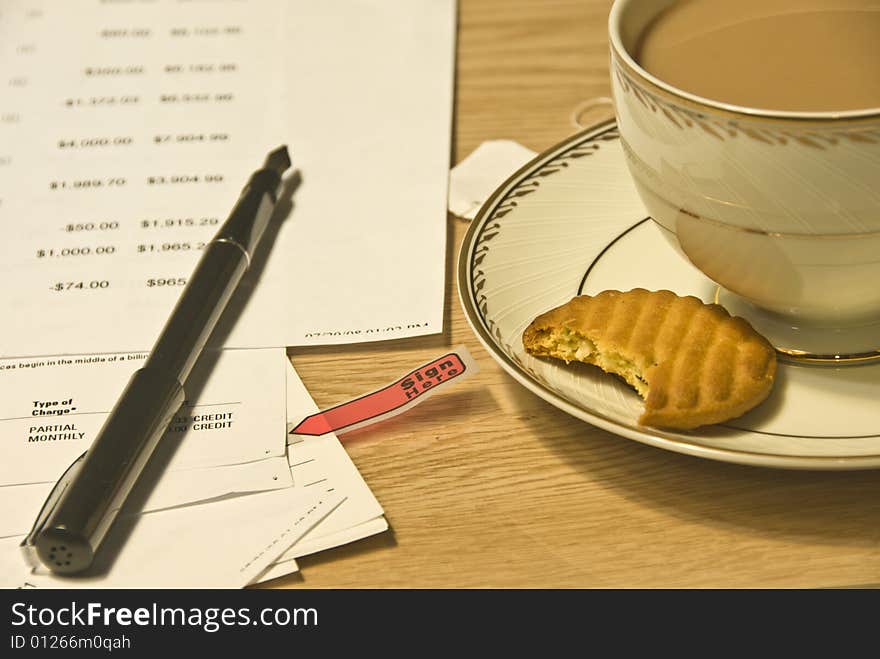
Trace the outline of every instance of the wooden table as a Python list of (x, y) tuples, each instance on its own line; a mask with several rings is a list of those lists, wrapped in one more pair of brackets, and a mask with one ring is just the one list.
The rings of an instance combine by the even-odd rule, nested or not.
[[(449, 217), (445, 333), (425, 338), (352, 346), (289, 350), (293, 363), (319, 405), (330, 405), (385, 383), (456, 344), (466, 344), (480, 364), (480, 375), (388, 422), (342, 436), (346, 448), (384, 508), (392, 531), (299, 561), (302, 573), (272, 582), (273, 587), (349, 588), (496, 587), (834, 587), (880, 585), (880, 471), (837, 473), (783, 471), (731, 465), (666, 452), (610, 434), (568, 416), (522, 388), (505, 374), (475, 339), (461, 311), (453, 268), (467, 222)], [(572, 133), (572, 109), (588, 98), (609, 95), (606, 21), (611, 0), (460, 0), (453, 161), (458, 162), (486, 139), (510, 138), (540, 152)]]

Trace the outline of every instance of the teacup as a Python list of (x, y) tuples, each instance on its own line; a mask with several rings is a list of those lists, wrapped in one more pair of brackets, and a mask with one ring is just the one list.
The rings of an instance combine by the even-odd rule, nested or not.
[(676, 0), (616, 0), (610, 13), (611, 79), (618, 126), (630, 173), (648, 212), (665, 234), (696, 267), (728, 292), (727, 299), (758, 327), (791, 328), (794, 335), (778, 340), (794, 344), (803, 339), (807, 346), (790, 345), (791, 352), (836, 356), (880, 353), (880, 108), (845, 112), (792, 112), (759, 110), (703, 98), (674, 87), (645, 71), (632, 55), (641, 34), (655, 17)]

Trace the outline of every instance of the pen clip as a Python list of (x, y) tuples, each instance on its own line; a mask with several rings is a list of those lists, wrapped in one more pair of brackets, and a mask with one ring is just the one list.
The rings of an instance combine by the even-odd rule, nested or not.
[(42, 564), (36, 552), (36, 539), (42, 530), (47, 520), (55, 508), (64, 492), (72, 481), (85, 459), (86, 452), (84, 452), (73, 461), (62, 474), (43, 504), (30, 532), (20, 545), (26, 563), (32, 568), (37, 568)]

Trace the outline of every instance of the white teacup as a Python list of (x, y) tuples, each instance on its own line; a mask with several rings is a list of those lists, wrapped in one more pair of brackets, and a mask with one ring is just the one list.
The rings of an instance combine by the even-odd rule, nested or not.
[(791, 350), (828, 355), (880, 352), (880, 108), (843, 112), (794, 112), (759, 110), (706, 99), (671, 86), (642, 69), (631, 54), (644, 28), (674, 0), (616, 0), (610, 13), (611, 79), (618, 125), (630, 172), (650, 215), (696, 267), (722, 287), (748, 301), (741, 306), (768, 317), (753, 323), (800, 329), (807, 346)]

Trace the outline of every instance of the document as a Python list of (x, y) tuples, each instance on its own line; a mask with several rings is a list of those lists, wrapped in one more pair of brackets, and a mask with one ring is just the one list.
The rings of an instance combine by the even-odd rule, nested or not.
[[(141, 366), (146, 356), (142, 352), (83, 356), (49, 357), (0, 360), (0, 440), (5, 460), (0, 461), (0, 485), (54, 483), (69, 465), (89, 447), (133, 372)], [(187, 382), (187, 401), (174, 417), (151, 463), (169, 473), (188, 471), (192, 483), (199, 468), (250, 463), (271, 458), (286, 458), (285, 355), (282, 349), (205, 352)], [(239, 486), (245, 489), (271, 489), (266, 480), (270, 475), (289, 482), (289, 474), (280, 474), (276, 463), (266, 471), (251, 469), (238, 472)], [(176, 482), (185, 483), (185, 475)]]
[[(322, 538), (331, 536), (383, 515), (383, 510), (356, 467), (335, 435), (331, 433), (317, 437), (288, 436), (288, 459), (294, 487), (305, 490), (314, 489), (343, 494), (347, 500), (303, 538), (302, 545), (294, 545), (282, 555), (281, 560), (296, 558), (320, 549), (309, 550), (309, 546), (327, 548), (317, 542)], [(291, 426), (303, 418), (319, 410), (292, 367), (288, 361), (287, 378), (287, 408)]]
[[(345, 497), (344, 501), (300, 539), (289, 547), (253, 583), (260, 583), (288, 575), (299, 570), (296, 558), (360, 540), (388, 529), (382, 508), (336, 436), (331, 433), (320, 437), (301, 437), (291, 436), (287, 448), (294, 489), (307, 493), (322, 492), (328, 495), (338, 494)], [(315, 413), (318, 409), (290, 362), (287, 362), (287, 409), (288, 427), (294, 426), (305, 417)]]
[[(198, 397), (193, 398), (193, 408), (223, 408), (233, 401), (231, 424), (219, 430), (232, 433), (245, 448), (270, 446), (273, 454), (263, 459), (251, 452), (240, 456), (259, 459), (224, 465), (171, 467), (191, 441), (207, 456), (218, 442), (217, 428), (196, 431), (197, 419), (177, 439), (168, 434), (159, 446), (176, 445), (172, 456), (147, 467), (147, 488), (137, 487), (117, 523), (118, 558), (110, 565), (98, 566), (92, 575), (75, 579), (54, 577), (41, 570), (27, 576), (18, 544), (33, 522), (60, 471), (48, 481), (10, 484), (0, 487), (0, 578), (10, 585), (53, 586), (179, 586), (238, 587), (297, 572), (296, 558), (348, 543), (388, 529), (382, 508), (333, 434), (306, 438), (286, 435), (286, 427), (318, 410), (282, 349), (258, 350), (224, 351), (196, 367), (211, 371), (198, 378)], [(40, 473), (30, 462), (56, 458), (50, 452), (73, 442), (88, 444), (89, 438), (50, 439), (40, 442), (25, 441), (21, 424), (48, 417), (50, 425), (74, 424), (75, 430), (49, 430), (61, 435), (85, 432), (88, 413), (80, 413), (79, 400), (112, 402), (111, 391), (121, 388), (143, 354), (0, 360), (0, 399), (29, 401), (30, 418), (5, 418), (0, 423), (0, 437), (13, 448), (16, 439), (31, 449), (7, 452), (15, 458), (7, 472)], [(220, 525), (236, 535), (235, 543), (216, 540), (211, 531)], [(216, 547), (205, 565), (195, 563), (208, 541)], [(290, 521), (318, 503), (323, 502), (290, 532)], [(47, 385), (67, 393), (47, 396)], [(248, 565), (238, 574), (230, 568), (244, 562)]]
[(445, 280), (446, 190), (449, 161), (454, 59), (455, 3), (451, 0), (290, 1), (248, 0), (113, 2), (74, 0), (63, 3), (18, 0), (4, 4), (0, 20), (0, 74), (6, 90), (0, 98), (0, 222), (5, 238), (0, 250), (0, 307), (15, 310), (15, 321), (0, 328), (0, 357), (149, 351), (206, 244), (234, 205), (242, 185), (271, 148), (288, 143), (297, 172), (247, 274), (213, 338), (216, 345), (239, 348), (374, 341), (441, 332)]
[(19, 21), (7, 66), (20, 85), (0, 100), (7, 140), (1, 146), (6, 164), (0, 183), (0, 224), (12, 238), (3, 245), (5, 274), (15, 277), (14, 285), (3, 287), (3, 305), (16, 311), (18, 320), (0, 331), (0, 356), (149, 350), (207, 243), (231, 209), (243, 184), (280, 137), (280, 104), (267, 102), (266, 93), (278, 88), (281, 66), (277, 53), (280, 7), (279, 1), (188, 3), (166, 0), (141, 3), (107, 3), (91, 0), (49, 4), (20, 0), (0, 20)]
[[(132, 496), (137, 502), (137, 511), (150, 512), (210, 501), (226, 497), (292, 487), (287, 459), (279, 457), (243, 464), (174, 471), (152, 478), (149, 469), (145, 475), (148, 482), (158, 481), (143, 495), (140, 487), (134, 491)], [(21, 535), (29, 532), (43, 504), (54, 486), (53, 482), (0, 486), (0, 538)]]
[[(298, 571), (296, 558), (346, 544), (385, 531), (388, 527), (382, 508), (335, 435), (331, 433), (318, 437), (289, 436), (288, 451), (289, 470), (292, 477), (294, 489), (304, 492), (322, 492), (327, 495), (340, 494), (346, 499), (331, 513), (300, 539), (285, 550), (272, 565), (256, 578), (255, 582), (265, 582)], [(288, 360), (286, 369), (288, 429), (317, 411), (317, 407)]]
[[(375, 519), (365, 522), (354, 527), (312, 540), (302, 539), (294, 545), (301, 556), (311, 554), (344, 545), (388, 530), (388, 524), (384, 517), (379, 517)], [(292, 574), (299, 571), (299, 566), (295, 559), (286, 559), (282, 557), (259, 576), (254, 583), (263, 583)]]

